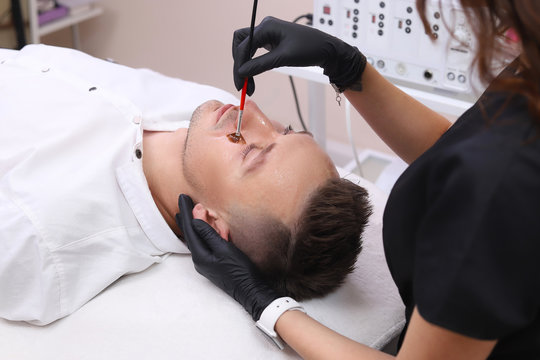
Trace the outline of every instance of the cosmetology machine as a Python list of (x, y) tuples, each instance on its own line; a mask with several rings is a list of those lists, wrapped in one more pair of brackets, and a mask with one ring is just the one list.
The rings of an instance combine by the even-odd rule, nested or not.
[(473, 101), (475, 80), (471, 78), (471, 64), (474, 45), (474, 38), (463, 11), (454, 0), (431, 0), (427, 2), (427, 14), (433, 35), (433, 39), (427, 35), (417, 10), (415, 0), (314, 0), (313, 26), (337, 37), (360, 49), (367, 57), (369, 62), (382, 74), (396, 83), (428, 91), (433, 91), (452, 98)]
[[(380, 73), (407, 93), (436, 111), (457, 117), (475, 102), (482, 87), (472, 71), (471, 65), (475, 46), (473, 33), (459, 2), (454, 0), (426, 0), (426, 13), (432, 34), (431, 38), (426, 32), (417, 9), (415, 0), (313, 0), (313, 27), (335, 36), (360, 49), (367, 59)], [(345, 169), (363, 176), (372, 181), (388, 192), (399, 175), (407, 166), (399, 158), (368, 149), (357, 153), (351, 130), (350, 105), (347, 101), (345, 108), (347, 129), (354, 156), (354, 160), (345, 165)], [(316, 139), (326, 147), (326, 140), (321, 140), (325, 135), (323, 121), (316, 116), (325, 109), (318, 104), (321, 94), (314, 96), (317, 92), (313, 84), (310, 95), (310, 124), (316, 131)]]

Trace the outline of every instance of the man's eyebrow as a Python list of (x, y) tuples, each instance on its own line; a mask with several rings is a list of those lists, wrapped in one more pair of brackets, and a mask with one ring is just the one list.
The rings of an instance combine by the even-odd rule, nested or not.
[(245, 173), (247, 173), (251, 172), (255, 170), (265, 163), (268, 154), (275, 148), (276, 144), (277, 143), (273, 143), (261, 150), (261, 151), (246, 169)]

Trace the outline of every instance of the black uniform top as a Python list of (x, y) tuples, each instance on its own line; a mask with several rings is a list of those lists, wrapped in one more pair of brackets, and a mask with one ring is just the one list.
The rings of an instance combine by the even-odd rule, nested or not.
[(499, 339), (489, 359), (540, 359), (540, 133), (532, 121), (524, 97), (513, 95), (502, 110), (509, 95), (488, 90), (431, 148), (410, 165), (394, 185), (385, 210), (383, 234), (386, 257), (392, 275), (406, 308), (407, 329), (415, 305), (421, 316), (429, 322), (464, 335), (480, 339)]

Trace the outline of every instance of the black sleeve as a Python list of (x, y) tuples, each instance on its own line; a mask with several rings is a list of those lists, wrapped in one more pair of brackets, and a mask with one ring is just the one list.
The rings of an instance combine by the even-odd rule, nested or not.
[(478, 147), (461, 154), (456, 153), (445, 156), (431, 169), (427, 202), (428, 212), (422, 220), (416, 239), (414, 276), (414, 298), (420, 314), (429, 322), (471, 337), (483, 339), (498, 339), (530, 324), (538, 314), (540, 301), (540, 215), (540, 171), (538, 159), (529, 159), (527, 153), (511, 152), (504, 149)]

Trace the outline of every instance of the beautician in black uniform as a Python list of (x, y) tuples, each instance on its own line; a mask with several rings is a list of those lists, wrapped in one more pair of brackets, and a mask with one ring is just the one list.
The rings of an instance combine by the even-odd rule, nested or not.
[[(233, 45), (235, 84), (240, 90), (243, 77), (250, 77), (249, 94), (254, 92), (253, 76), (275, 67), (318, 65), (383, 140), (410, 165), (394, 186), (385, 209), (383, 237), (387, 263), (406, 307), (406, 326), (403, 332), (397, 359), (540, 359), (540, 2), (535, 0), (505, 1), (461, 1), (476, 32), (479, 73), (490, 85), (478, 102), (452, 125), (442, 117), (414, 100), (389, 83), (368, 64), (360, 51), (320, 31), (267, 17), (254, 31), (253, 48), (266, 47), (269, 53), (248, 61), (247, 49), (247, 29), (235, 32)], [(186, 235), (196, 269), (240, 302), (256, 321), (276, 330), (280, 337), (305, 358), (338, 359), (382, 359), (390, 356), (348, 339), (323, 326), (295, 307), (281, 314), (276, 308), (282, 296), (269, 289), (247, 258), (230, 243), (224, 241), (204, 223), (190, 218), (190, 198), (181, 195), (179, 202), (181, 212), (177, 218)], [(501, 60), (500, 38), (511, 32), (521, 53), (499, 76), (492, 76), (489, 70), (494, 60)], [(419, 0), (417, 6), (422, 15), (426, 1)]]

